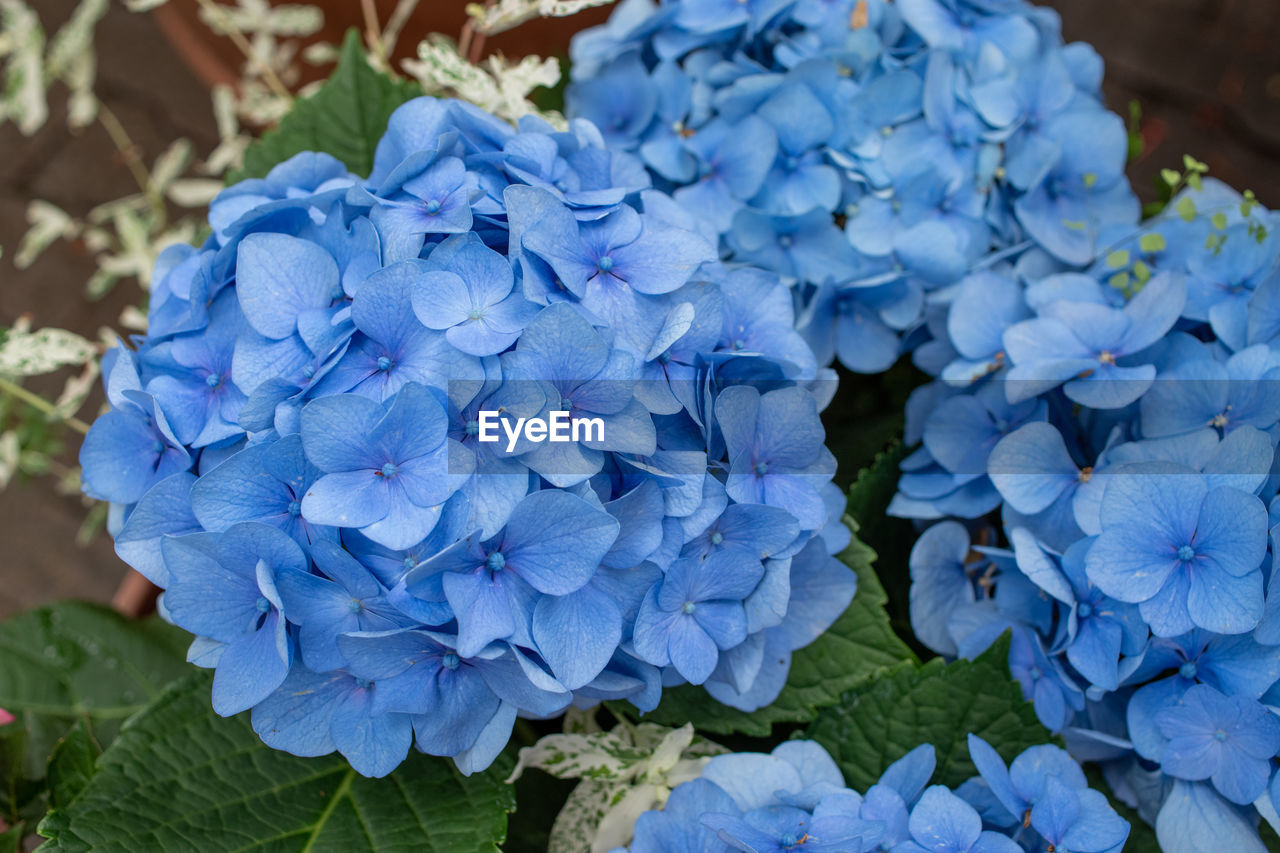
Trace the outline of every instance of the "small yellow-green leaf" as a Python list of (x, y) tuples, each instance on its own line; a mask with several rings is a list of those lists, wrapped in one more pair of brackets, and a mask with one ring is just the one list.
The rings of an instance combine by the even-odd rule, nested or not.
[(1184, 154), (1183, 161), (1185, 169), (1189, 172), (1204, 173), (1208, 171), (1207, 164), (1197, 160), (1190, 155)]
[(1106, 259), (1106, 265), (1114, 269), (1121, 268), (1127, 266), (1130, 260), (1130, 254), (1128, 250), (1117, 250), (1109, 253)]
[(1177, 185), (1181, 180), (1181, 174), (1177, 171), (1169, 169), (1162, 169), (1160, 174), (1165, 183), (1171, 187)]
[(1150, 279), (1152, 274), (1150, 269), (1147, 264), (1141, 261), (1137, 261), (1133, 266), (1133, 274), (1139, 284), (1144, 284)]
[(1194, 220), (1196, 216), (1196, 207), (1194, 202), (1189, 196), (1185, 196), (1177, 203), (1176, 210), (1184, 221), (1190, 222)]
[(1146, 253), (1152, 253), (1164, 250), (1167, 246), (1166, 240), (1162, 234), (1158, 232), (1151, 232), (1142, 236), (1139, 241), (1139, 245), (1141, 250)]

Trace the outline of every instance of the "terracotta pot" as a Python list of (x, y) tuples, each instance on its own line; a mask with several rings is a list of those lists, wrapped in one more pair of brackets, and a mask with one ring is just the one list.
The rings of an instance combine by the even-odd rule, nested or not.
[[(216, 35), (199, 20), (197, 0), (173, 0), (153, 11), (153, 16), (176, 51), (206, 85), (235, 84), (243, 57), (229, 39)], [(499, 52), (509, 57), (520, 57), (531, 53), (546, 56), (567, 56), (570, 37), (581, 28), (601, 23), (609, 15), (609, 6), (587, 10), (571, 17), (536, 19), (484, 41), (484, 54)], [(457, 38), (466, 20), (466, 0), (422, 0), (400, 35), (394, 57), (397, 67), (400, 59), (414, 57), (418, 42), (430, 32), (439, 32)], [(306, 42), (340, 43), (346, 31), (354, 26), (364, 32), (365, 24), (359, 0), (308, 0), (324, 12), (324, 27)], [(396, 0), (375, 0), (379, 21), (384, 25), (396, 6)], [(307, 67), (303, 83), (322, 77), (328, 70)], [(274, 5), (285, 0), (270, 0)]]

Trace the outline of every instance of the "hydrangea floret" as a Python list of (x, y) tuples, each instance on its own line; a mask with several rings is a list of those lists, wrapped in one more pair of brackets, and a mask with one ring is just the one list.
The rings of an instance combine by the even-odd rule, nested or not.
[(941, 784), (928, 785), (936, 766), (934, 746), (924, 743), (889, 765), (878, 781), (863, 793), (846, 787), (837, 764), (818, 743), (802, 740), (785, 741), (770, 753), (733, 753), (711, 757), (698, 777), (675, 787), (661, 810), (650, 810), (637, 818), (631, 843), (613, 853), (666, 853), (677, 850), (759, 853), (872, 853), (1016, 853), (1033, 850), (1109, 853), (1123, 848), (1130, 825), (1112, 809), (1104, 795), (1090, 788), (1079, 765), (1059, 746), (1031, 746), (1007, 765), (982, 738), (969, 734), (968, 747), (979, 774), (953, 790)]

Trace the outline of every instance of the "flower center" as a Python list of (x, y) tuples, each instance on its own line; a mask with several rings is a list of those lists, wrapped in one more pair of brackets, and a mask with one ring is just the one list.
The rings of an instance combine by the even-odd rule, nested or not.
[(438, 200), (432, 199), (427, 202), (425, 206), (426, 211), (430, 216), (438, 213), (441, 208), (441, 204)]
[(1226, 741), (1228, 737), (1227, 733), (1223, 729), (1219, 729), (1214, 732), (1214, 739), (1221, 743)]
[(363, 609), (363, 605), (361, 601), (353, 598), (348, 603), (348, 611), (353, 614), (361, 612)]
[(486, 564), (490, 571), (499, 571), (503, 570), (506, 564), (505, 558), (500, 552), (496, 552), (489, 553)]
[(479, 424), (478, 420), (468, 420), (465, 428), (467, 436), (474, 436), (478, 434), (479, 430)]
[(768, 462), (760, 462), (756, 464), (754, 469), (757, 476), (764, 476), (768, 473), (769, 467)]
[(601, 272), (608, 272), (614, 267), (614, 262), (611, 256), (606, 255), (600, 258), (598, 262), (598, 267)]
[(1109, 351), (1103, 351), (1097, 356), (1100, 363), (1113, 365), (1116, 363), (1115, 356)]
[(713, 545), (719, 545), (723, 542), (724, 538), (723, 534), (718, 531), (711, 533), (710, 540)]
[(384, 372), (389, 371), (392, 366), (392, 360), (386, 356), (380, 356), (377, 361), (377, 366), (378, 370)]
[(220, 386), (222, 382), (221, 377), (217, 374), (212, 373), (206, 376), (206, 385), (211, 388), (216, 388)]
[(379, 473), (385, 478), (390, 478), (395, 476), (398, 470), (398, 468), (396, 464), (389, 462), (383, 465)]
[(573, 407), (572, 401), (567, 398), (562, 397), (560, 401), (560, 410), (565, 411), (571, 411)]
[(370, 681), (362, 678), (356, 678), (355, 680), (356, 686), (360, 689), (369, 689), (374, 684)]
[(1087, 618), (1092, 615), (1093, 609), (1091, 605), (1087, 602), (1083, 602), (1078, 605), (1077, 612), (1079, 618)]
[(682, 605), (681, 610), (684, 614), (689, 615), (693, 614), (696, 609), (696, 604), (691, 601), (687, 601)]
[(1178, 559), (1183, 562), (1189, 562), (1195, 558), (1196, 554), (1195, 550), (1189, 545), (1183, 545), (1178, 549), (1177, 554)]
[(165, 449), (165, 445), (158, 439), (153, 441), (152, 446), (152, 452), (158, 454), (162, 453)]
[(255, 603), (255, 607), (257, 611), (264, 614), (270, 611), (272, 606), (270, 601), (264, 596), (260, 596)]
[(296, 500), (289, 502), (287, 510), (291, 517), (296, 517), (300, 515), (300, 502)]
[(787, 234), (783, 234), (778, 237), (777, 241), (778, 245), (785, 249), (790, 248), (793, 244), (793, 239), (791, 235)]
[(1198, 668), (1196, 662), (1192, 661), (1184, 662), (1179, 669), (1179, 674), (1184, 678), (1189, 679), (1193, 679), (1197, 676)]
[(1029, 671), (1030, 677), (1034, 680), (1038, 680), (1044, 675), (1038, 666), (1033, 666)]
[(446, 669), (455, 670), (460, 665), (460, 657), (455, 652), (447, 652), (442, 659), (442, 664)]
[(471, 320), (476, 321), (483, 317), (483, 308), (475, 307), (470, 310), (467, 317)]

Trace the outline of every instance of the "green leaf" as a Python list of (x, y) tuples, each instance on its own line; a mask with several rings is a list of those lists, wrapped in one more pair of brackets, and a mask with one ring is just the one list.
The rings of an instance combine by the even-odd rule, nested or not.
[(0, 833), (0, 853), (20, 853), (23, 849), (22, 842), (25, 835), (25, 824), (20, 822)]
[(1124, 267), (1129, 264), (1130, 254), (1128, 250), (1117, 250), (1109, 253), (1106, 258), (1106, 266), (1116, 269)]
[(967, 752), (967, 734), (974, 733), (988, 742), (1008, 761), (1031, 745), (1055, 741), (1052, 735), (1038, 722), (1032, 705), (1023, 699), (1020, 686), (1010, 679), (1007, 664), (1008, 634), (975, 661), (959, 660), (949, 664), (938, 658), (920, 666), (905, 664), (863, 690), (841, 696), (840, 705), (823, 710), (805, 734), (825, 747), (840, 766), (849, 787), (863, 791), (876, 782), (887, 766), (923, 742), (935, 745), (938, 765), (932, 782), (954, 787), (976, 772)]
[(73, 800), (87, 784), (93, 775), (95, 763), (102, 750), (92, 734), (87, 719), (81, 718), (55, 746), (49, 760), (46, 776), (50, 808), (63, 808)]
[(1196, 218), (1196, 207), (1194, 202), (1190, 196), (1184, 196), (1177, 204), (1176, 209), (1178, 213), (1184, 221), (1191, 222)]
[(1143, 235), (1140, 239), (1139, 244), (1141, 250), (1145, 253), (1152, 253), (1164, 250), (1167, 246), (1166, 240), (1160, 232), (1152, 232)]
[(1162, 169), (1160, 173), (1161, 177), (1168, 186), (1172, 187), (1177, 185), (1181, 180), (1181, 175), (1178, 171), (1170, 169)]
[(24, 817), (38, 818), (44, 810), (42, 799), (44, 788), (40, 778), (42, 770), (33, 772), (28, 768), (37, 763), (30, 758), (28, 747), (29, 739), (26, 727), (20, 723), (12, 723), (0, 728), (0, 820), (10, 824), (20, 823)]
[(358, 30), (350, 29), (345, 37), (337, 66), (329, 80), (314, 94), (297, 102), (275, 129), (266, 133), (245, 152), (243, 169), (229, 178), (229, 182), (266, 175), (272, 167), (303, 151), (316, 151), (332, 154), (358, 176), (367, 176), (371, 170), (377, 143), (385, 131), (390, 114), (403, 103), (422, 94), (421, 87), (413, 82), (395, 79), (372, 68), (368, 63)]
[(464, 778), (448, 759), (414, 753), (396, 772), (379, 781), (360, 777), (339, 755), (303, 759), (265, 746), (253, 731), (247, 714), (221, 719), (209, 704), (210, 675), (200, 673), (174, 686), (132, 721), (99, 759), (95, 776), (67, 807), (50, 812), (38, 829), (49, 840), (40, 850), (127, 853), (134, 851), (289, 851), (351, 853), (362, 851), (498, 851), (506, 833), (507, 813), (515, 808), (511, 789), (501, 781), (510, 763)]
[(1220, 212), (1214, 214), (1211, 219), (1213, 227), (1218, 230), (1224, 230), (1227, 228), (1228, 222), (1226, 215)]
[(121, 722), (161, 694), (166, 685), (191, 671), (184, 658), (190, 635), (155, 618), (131, 622), (109, 608), (81, 602), (63, 602), (23, 613), (0, 625), (0, 706), (21, 717), (32, 734), (31, 752), (38, 757), (40, 773), (55, 741), (79, 718), (88, 716), (97, 737), (105, 744), (114, 736)]
[[(691, 721), (699, 732), (725, 734), (734, 732), (761, 737), (768, 736), (774, 723), (801, 723), (813, 720), (819, 709), (836, 703), (843, 692), (855, 688), (904, 661), (914, 661), (915, 656), (892, 630), (885, 607), (887, 597), (872, 568), (876, 553), (855, 537), (839, 558), (858, 574), (858, 590), (848, 609), (822, 636), (793, 655), (787, 682), (775, 702), (750, 714), (717, 702), (701, 686), (686, 685), (665, 691), (660, 706), (642, 719), (675, 727)], [(613, 709), (626, 713), (630, 706), (615, 704)], [(846, 521), (856, 533), (857, 522), (846, 516)]]

